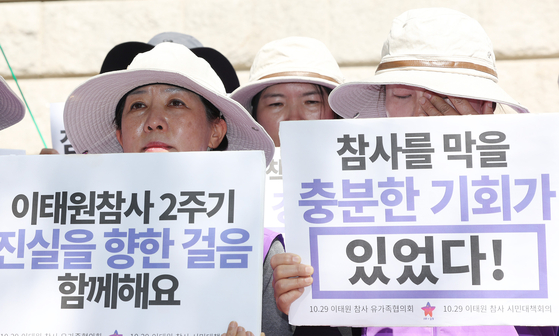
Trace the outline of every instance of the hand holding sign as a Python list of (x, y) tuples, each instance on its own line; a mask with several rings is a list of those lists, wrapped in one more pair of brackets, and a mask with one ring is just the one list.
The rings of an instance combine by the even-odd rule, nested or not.
[(312, 275), (314, 271), (312, 267), (313, 266), (301, 264), (301, 259), (298, 255), (290, 253), (283, 253), (272, 256), (271, 263), (274, 273), (274, 289), (277, 308), (288, 315), (291, 304), (300, 297), (304, 290), (304, 287), (310, 286), (313, 281)]

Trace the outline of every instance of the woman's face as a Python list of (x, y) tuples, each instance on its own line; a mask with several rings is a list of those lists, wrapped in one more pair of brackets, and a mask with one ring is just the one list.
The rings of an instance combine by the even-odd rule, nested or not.
[(284, 83), (270, 86), (262, 91), (257, 107), (256, 118), (273, 140), (276, 147), (280, 147), (279, 132), (279, 125), (281, 121), (296, 120), (308, 120), (333, 119), (335, 115), (328, 103), (328, 98), (326, 93), (319, 90), (317, 85), (302, 83)]
[[(428, 97), (425, 96), (426, 90), (422, 88), (404, 85), (386, 85), (386, 99), (385, 104), (388, 117), (400, 117), (423, 116), (431, 115), (425, 112), (426, 106), (433, 106), (428, 104)], [(483, 101), (470, 99), (462, 99), (467, 102), (472, 109), (470, 114), (475, 114), (476, 111), (479, 114), (485, 114), (486, 112), (483, 107)], [(452, 108), (456, 108), (447, 97), (442, 97)], [(464, 114), (457, 110), (457, 113), (448, 113), (451, 114)], [(428, 94), (433, 94), (428, 92)]]
[(155, 84), (138, 88), (129, 93), (125, 101), (121, 122), (121, 129), (116, 131), (117, 138), (125, 153), (159, 152), (205, 151), (208, 147), (215, 148), (220, 144), (226, 132), (226, 122), (220, 118), (212, 122), (207, 121), (205, 106), (198, 95), (183, 88), (162, 84)]

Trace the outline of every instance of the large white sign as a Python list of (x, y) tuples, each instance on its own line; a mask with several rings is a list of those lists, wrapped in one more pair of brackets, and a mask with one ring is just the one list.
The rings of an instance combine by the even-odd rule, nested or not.
[(211, 335), (225, 333), (229, 322), (234, 320), (247, 329), (257, 333), (260, 329), (262, 294), (263, 205), (265, 162), (262, 152), (217, 152), (48, 156), (0, 156), (0, 215), (0, 334), (73, 335), (77, 333), (99, 336), (120, 335)]
[(24, 155), (26, 154), (25, 150), (9, 149), (0, 149), (0, 155)]
[(556, 136), (559, 114), (516, 115), (342, 120), (281, 123), (281, 137), (287, 250), (300, 255), (304, 263), (314, 266), (314, 282), (290, 308), (290, 322), (296, 325), (407, 326), (482, 325), (559, 325), (559, 267), (553, 264), (559, 257), (558, 243), (559, 140)]

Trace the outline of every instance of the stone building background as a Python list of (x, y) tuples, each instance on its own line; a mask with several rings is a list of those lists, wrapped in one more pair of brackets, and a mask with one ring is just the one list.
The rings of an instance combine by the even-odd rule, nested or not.
[[(238, 72), (241, 84), (247, 81), (249, 68), (258, 49), (271, 40), (294, 35), (314, 37), (324, 42), (335, 56), (347, 81), (363, 80), (372, 77), (380, 59), (381, 48), (390, 28), (392, 19), (408, 9), (426, 7), (447, 7), (461, 11), (479, 21), (493, 41), (500, 84), (511, 96), (535, 113), (555, 112), (559, 110), (559, 0), (401, 0), (389, 1), (367, 0), (98, 0), (91, 1), (0, 1), (0, 43), (14, 71), (47, 145), (51, 147), (49, 103), (63, 102), (74, 88), (98, 73), (106, 53), (117, 44), (128, 41), (147, 41), (159, 32), (176, 31), (193, 35), (205, 45), (219, 50), (232, 62)], [(28, 154), (37, 154), (43, 145), (28, 113), (24, 120), (16, 125), (0, 132), (0, 148), (25, 149)], [(0, 56), (0, 73), (17, 93), (17, 89), (4, 59)]]

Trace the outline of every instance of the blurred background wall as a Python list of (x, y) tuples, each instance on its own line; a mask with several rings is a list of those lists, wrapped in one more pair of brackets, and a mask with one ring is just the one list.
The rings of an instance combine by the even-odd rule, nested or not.
[[(147, 41), (159, 32), (174, 31), (193, 35), (205, 45), (219, 50), (231, 61), (237, 70), (242, 85), (247, 81), (249, 68), (258, 49), (271, 40), (294, 35), (314, 37), (324, 42), (335, 56), (347, 81), (363, 80), (372, 77), (380, 59), (381, 48), (390, 28), (392, 19), (408, 9), (426, 7), (446, 7), (458, 10), (478, 20), (485, 29), (493, 42), (496, 55), (500, 85), (514, 98), (535, 113), (554, 112), (559, 111), (559, 0), (399, 0), (389, 1), (367, 0), (98, 0), (94, 1), (0, 1), (0, 43), (10, 63), (47, 144), (51, 147), (49, 104), (64, 101), (75, 87), (98, 73), (105, 55), (114, 45), (128, 41)], [(28, 114), (21, 123), (0, 132), (0, 148), (25, 149), (28, 154), (38, 154), (43, 144)], [(0, 73), (18, 93), (5, 60), (0, 55)]]

